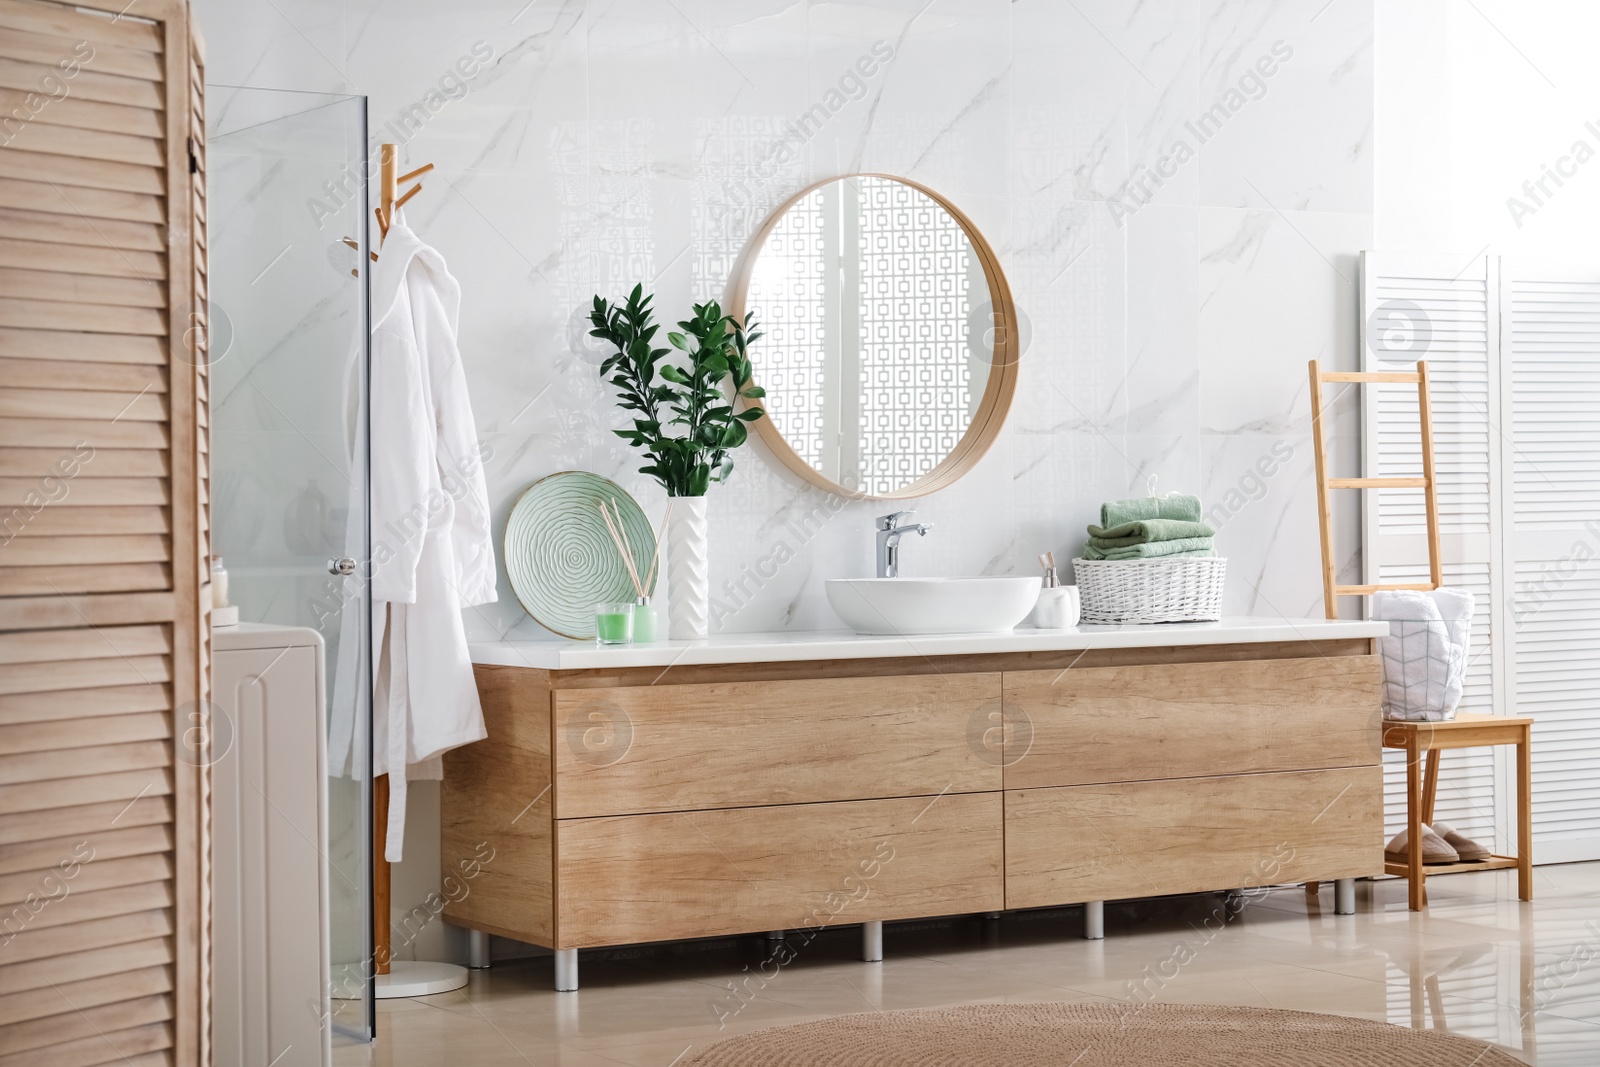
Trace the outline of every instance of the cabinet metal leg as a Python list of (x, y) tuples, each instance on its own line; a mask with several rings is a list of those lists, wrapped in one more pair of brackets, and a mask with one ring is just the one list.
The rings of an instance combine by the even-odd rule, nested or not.
[(469, 969), (488, 969), (490, 965), (490, 934), (477, 930), (468, 930), (468, 941)]
[(567, 949), (565, 950), (556, 950), (554, 954), (555, 966), (555, 978), (554, 987), (557, 992), (576, 991), (578, 987), (578, 949)]
[(883, 921), (869, 921), (862, 924), (862, 958), (864, 962), (881, 962), (883, 958)]
[(1092, 901), (1085, 903), (1085, 929), (1084, 938), (1091, 940), (1100, 940), (1104, 938), (1104, 901)]
[(1355, 878), (1342, 878), (1335, 881), (1335, 914), (1340, 915), (1350, 915), (1355, 913), (1356, 905)]

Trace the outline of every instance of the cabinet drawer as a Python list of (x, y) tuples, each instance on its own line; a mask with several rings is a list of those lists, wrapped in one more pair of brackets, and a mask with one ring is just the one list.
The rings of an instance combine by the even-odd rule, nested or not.
[(1003, 675), (1007, 747), (1005, 785), (1009, 789), (1378, 764), (1380, 760), (1380, 663), (1376, 656), (1330, 657), (1013, 672)]
[(794, 929), (998, 909), (1003, 901), (1000, 793), (980, 793), (897, 799), (566, 820), (557, 823), (558, 947), (582, 947), (782, 929)]
[(990, 673), (881, 678), (848, 678), (671, 685), (564, 690), (554, 693), (555, 809), (558, 818), (975, 792), (1001, 789), (1000, 757), (980, 742), (990, 719), (999, 720), (1001, 675)]
[(1379, 767), (1198, 778), (1006, 792), (1006, 908), (1029, 908), (1093, 900), (1121, 899), (1377, 874), (1383, 870), (1382, 780)]

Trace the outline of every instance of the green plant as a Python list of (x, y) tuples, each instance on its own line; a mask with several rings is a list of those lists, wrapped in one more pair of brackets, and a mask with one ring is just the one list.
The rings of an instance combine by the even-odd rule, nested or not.
[(765, 395), (761, 388), (749, 385), (753, 371), (747, 348), (761, 337), (752, 313), (743, 322), (724, 314), (716, 301), (694, 306), (691, 319), (677, 323), (682, 331), (666, 335), (671, 348), (652, 347), (658, 329), (648, 297), (637, 284), (624, 304), (613, 304), (596, 295), (591, 316), (592, 336), (605, 340), (617, 350), (602, 363), (601, 373), (617, 390), (621, 408), (635, 412), (632, 428), (612, 431), (635, 447), (643, 450), (648, 462), (639, 472), (654, 477), (672, 497), (703, 497), (712, 481), (724, 482), (734, 466), (728, 453), (748, 440), (747, 424), (764, 416), (759, 406), (736, 412), (726, 383), (738, 397), (755, 400)]

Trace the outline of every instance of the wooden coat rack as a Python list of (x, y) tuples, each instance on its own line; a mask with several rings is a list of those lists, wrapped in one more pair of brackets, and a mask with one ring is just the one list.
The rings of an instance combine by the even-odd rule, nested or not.
[[(373, 787), (373, 938), (375, 975), (390, 974), (392, 946), (389, 916), (391, 903), (391, 866), (386, 857), (390, 791), (388, 775), (375, 776)], [(392, 226), (396, 211), (422, 190), (419, 182), (401, 195), (398, 187), (431, 171), (434, 165), (429, 163), (405, 174), (398, 174), (397, 145), (386, 143), (380, 145), (380, 170), (379, 203), (374, 210), (380, 233), (380, 246)]]

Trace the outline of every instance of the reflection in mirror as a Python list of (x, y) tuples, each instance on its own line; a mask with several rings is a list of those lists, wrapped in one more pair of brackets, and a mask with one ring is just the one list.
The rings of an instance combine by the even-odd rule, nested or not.
[[(765, 337), (754, 353), (757, 383), (767, 391), (764, 405), (776, 430), (804, 463), (832, 483), (872, 496), (895, 495), (925, 476), (949, 456), (977, 417), (994, 357), (988, 288), (983, 263), (961, 223), (939, 202), (917, 188), (890, 178), (862, 175), (827, 182), (796, 200), (773, 224), (750, 269), (746, 306), (764, 326)], [(971, 327), (975, 307), (983, 321)]]

